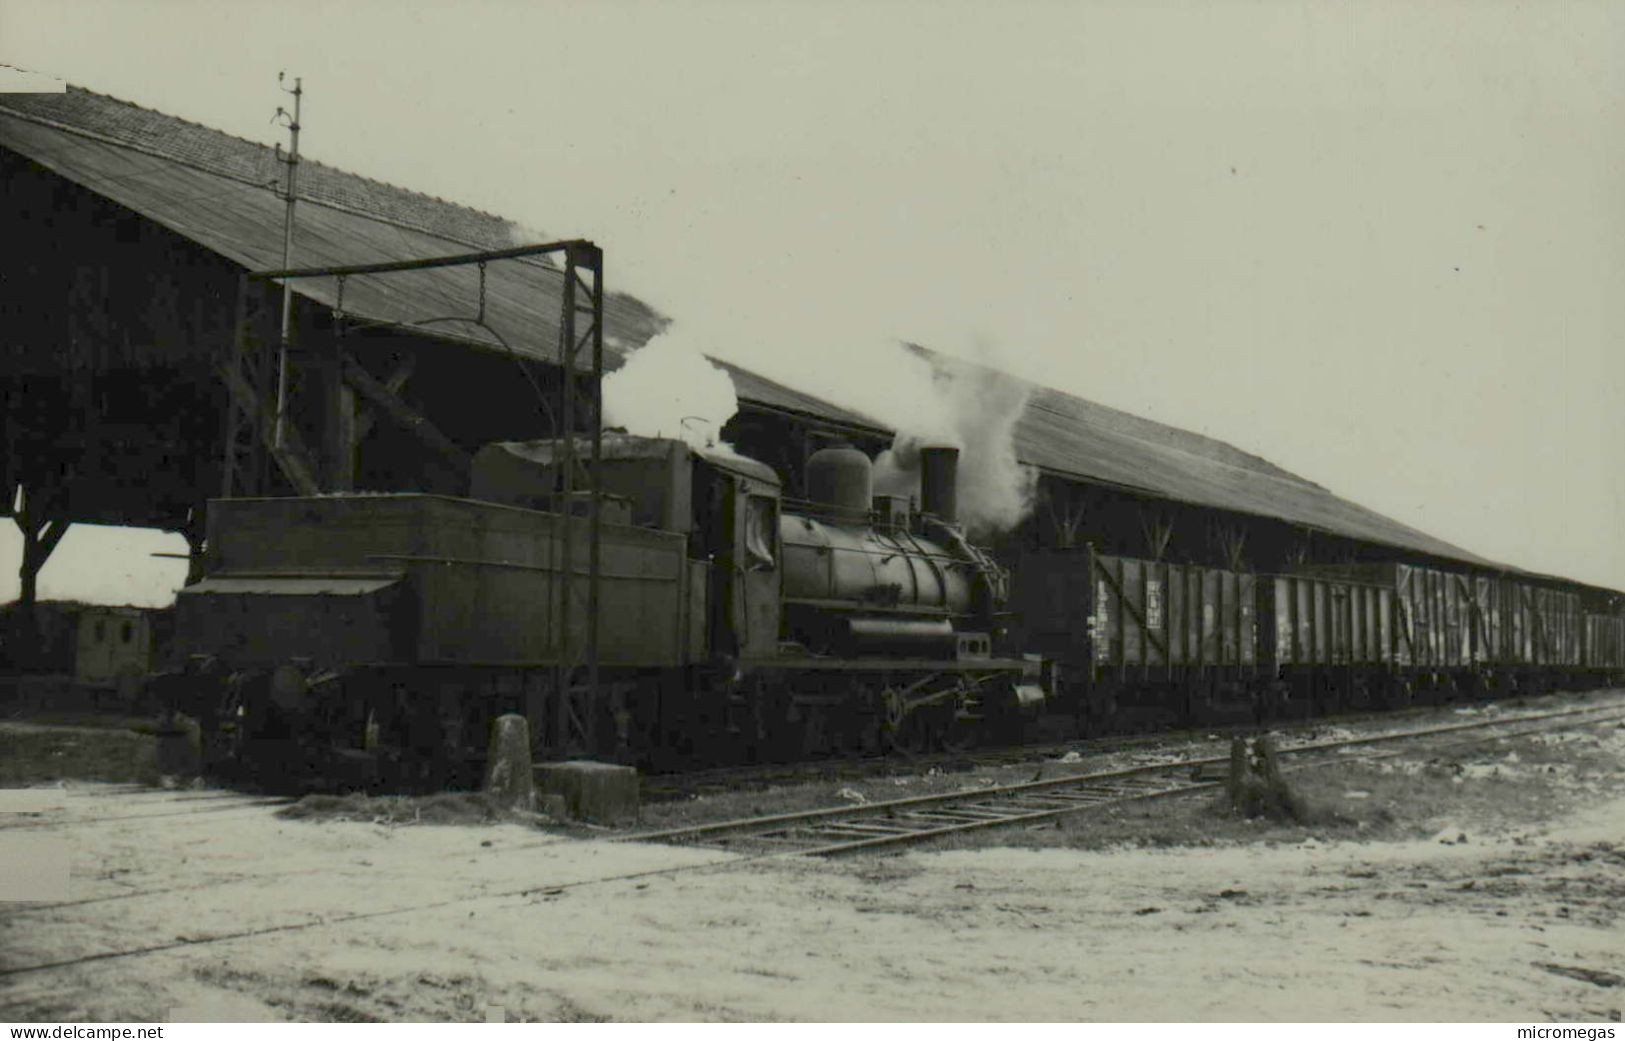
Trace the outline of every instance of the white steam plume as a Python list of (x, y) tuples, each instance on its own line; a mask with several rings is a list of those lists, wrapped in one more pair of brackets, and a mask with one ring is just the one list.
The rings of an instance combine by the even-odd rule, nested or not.
[[(998, 371), (996, 357), (982, 344), (976, 357), (981, 364), (910, 348), (898, 337), (866, 331), (858, 318), (793, 284), (733, 310), (699, 314), (675, 312), (673, 325), (631, 356), (623, 368), (604, 379), (606, 421), (637, 433), (684, 438), (699, 445), (699, 437), (720, 438), (720, 428), (738, 407), (731, 383), (704, 355), (713, 353), (897, 431), (893, 446), (876, 460), (876, 493), (919, 496), (917, 447), (940, 443), (960, 448), (958, 498), (960, 522), (980, 537), (1014, 528), (1031, 512), (1037, 474), (1017, 461), (1014, 436), (1032, 388), (1028, 383)], [(702, 416), (704, 422), (681, 423), (684, 416)], [(617, 385), (627, 380), (624, 396)]]
[(602, 392), (605, 427), (619, 427), (636, 435), (681, 439), (698, 448), (718, 445), (723, 425), (737, 412), (738, 400), (733, 383), (727, 372), (713, 364), (687, 335), (675, 328), (656, 336), (631, 354), (619, 368), (603, 377)]
[(914, 370), (907, 384), (913, 392), (900, 417), (878, 416), (897, 428), (893, 446), (876, 458), (875, 493), (919, 496), (919, 448), (934, 445), (959, 447), (958, 510), (960, 522), (974, 533), (983, 536), (1012, 529), (1032, 511), (1037, 472), (1019, 463), (1015, 448), (1015, 430), (1031, 392), (1031, 385), (993, 369), (938, 355), (934, 363), (911, 350), (905, 350)]
[[(553, 241), (546, 233), (532, 225), (521, 221), (505, 220), (508, 245), (515, 247), (523, 247), (537, 245)], [(533, 255), (532, 260), (550, 267), (562, 267), (562, 255), (549, 254)]]

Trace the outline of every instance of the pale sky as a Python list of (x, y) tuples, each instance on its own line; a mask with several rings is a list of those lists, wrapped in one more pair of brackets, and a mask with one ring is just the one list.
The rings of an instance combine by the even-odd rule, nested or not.
[[(305, 78), (304, 152), (330, 164), (511, 217), (555, 237), (586, 235), (607, 249), (609, 286), (638, 294), (706, 338), (709, 352), (834, 397), (864, 390), (865, 357), (893, 337), (992, 356), (1020, 375), (1252, 450), (1351, 499), (1494, 560), (1625, 589), (1625, 3), (953, 3), (758, 2), (370, 3), (0, 0), (0, 60), (263, 142), (276, 141), (277, 71)], [(90, 531), (71, 534), (41, 577), (44, 595), (147, 602), (124, 591), (179, 582), (177, 564), (159, 581), (108, 576), (150, 551)], [(16, 594), (17, 538), (0, 534), (0, 600)]]

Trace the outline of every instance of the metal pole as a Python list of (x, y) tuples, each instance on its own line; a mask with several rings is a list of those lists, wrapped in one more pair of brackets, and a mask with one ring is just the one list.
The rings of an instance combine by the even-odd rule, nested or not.
[(601, 512), (602, 390), (601, 386), (603, 329), (602, 298), (604, 279), (602, 251), (595, 251), (591, 297), (592, 322), (591, 431), (590, 466), (588, 477), (590, 499), (587, 657), (589, 698), (597, 699), (599, 686), (599, 607), (601, 559)]
[[(286, 209), (282, 268), (291, 268), (297, 186), (298, 147), (302, 96), (302, 78), (296, 78), (293, 91), (294, 109), (288, 128), (290, 132), (290, 151), (287, 161)], [(284, 442), (284, 430), (288, 391), (288, 368), (292, 299), (292, 281), (285, 279), (283, 287), (274, 432), (274, 442), (280, 449)], [(286, 114), (279, 106), (278, 115)], [(279, 84), (283, 77), (279, 72)]]
[(577, 745), (586, 725), (577, 717), (571, 684), (575, 661), (575, 650), (571, 636), (573, 581), (575, 565), (573, 493), (575, 488), (577, 457), (574, 440), (575, 310), (575, 250), (566, 250), (564, 278), (561, 296), (560, 353), (561, 384), (557, 439), (560, 476), (560, 512), (562, 563), (559, 575), (558, 617), (559, 651), (556, 668), (559, 716), (558, 740), (567, 753), (587, 751)]
[(249, 277), (259, 280), (270, 280), (379, 274), (492, 262), (507, 259), (518, 259), (567, 251), (572, 248), (593, 245), (585, 240), (574, 239), (493, 250), (406, 260), (347, 265), (333, 265), (294, 269), (277, 269), (252, 272)]

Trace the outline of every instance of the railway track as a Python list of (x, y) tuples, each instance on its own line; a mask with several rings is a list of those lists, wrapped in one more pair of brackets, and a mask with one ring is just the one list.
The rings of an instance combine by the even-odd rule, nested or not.
[[(739, 765), (651, 773), (643, 781), (640, 794), (647, 803), (675, 802), (713, 795), (817, 782), (852, 782), (924, 772), (933, 768), (949, 772), (1053, 763), (1069, 752), (1088, 757), (1159, 750), (1171, 744), (1256, 735), (1260, 728), (1254, 723), (1231, 723), (1178, 730), (1120, 734), (990, 746), (967, 751), (918, 754), (907, 757), (882, 755), (804, 760), (797, 762)], [(1450, 706), (1427, 704), (1396, 710), (1360, 711), (1279, 722), (1271, 726), (1271, 732), (1289, 735), (1378, 721), (1397, 723), (1447, 710)]]
[[(745, 818), (628, 835), (616, 840), (666, 843), (755, 852), (773, 852), (814, 856), (832, 856), (918, 843), (977, 830), (1039, 822), (1124, 803), (1169, 797), (1221, 787), (1223, 779), (1212, 775), (1212, 769), (1229, 765), (1227, 755), (1101, 771), (960, 792), (917, 796), (857, 805)], [(1409, 743), (1476, 731), (1475, 737), (1451, 744), (1470, 744), (1498, 738), (1625, 719), (1625, 709), (1616, 704), (1446, 725), (1378, 735), (1309, 743), (1278, 750), (1294, 770), (1350, 759), (1347, 750), (1371, 746), (1381, 751), (1360, 758), (1404, 754)]]
[[(296, 919), (199, 936), (195, 935), (23, 964), (0, 966), (0, 980), (90, 964), (313, 930), (323, 930), (394, 917), (483, 905), (496, 907), (575, 889), (696, 872), (733, 870), (742, 864), (806, 855), (831, 855), (929, 840), (940, 835), (1049, 818), (1115, 804), (1214, 788), (1220, 782), (1189, 774), (1227, 760), (1213, 757), (1175, 763), (1099, 772), (975, 792), (921, 797), (867, 805), (632, 834), (604, 840), (692, 844), (718, 854), (700, 862), (654, 866), (585, 878), (535, 882), (512, 888), (456, 894), (437, 900), (342, 913), (306, 913)], [(1461, 734), (1474, 735), (1435, 747), (1472, 744), (1501, 737), (1576, 728), (1625, 719), (1625, 705), (1617, 703), (1417, 729), (1405, 732), (1307, 744), (1281, 752), (1300, 768), (1331, 760), (1352, 761), (1344, 751), (1366, 745), (1379, 749), (1371, 755), (1398, 755), (1413, 750), (1404, 743)], [(99, 895), (50, 904), (18, 905), (7, 910), (0, 920), (73, 910), (88, 905), (230, 886), (262, 886), (266, 880), (308, 873), (293, 871), (256, 876), (232, 876), (184, 886), (167, 886)], [(878, 831), (818, 836), (816, 828), (854, 820), (880, 827), (911, 813), (921, 824), (904, 832)], [(760, 841), (764, 833), (802, 828), (807, 833), (801, 841)], [(521, 855), (543, 843), (524, 843), (502, 850), (500, 856)], [(1013, 799), (978, 811), (978, 803), (1008, 796)], [(935, 804), (939, 823), (924, 815)], [(67, 826), (89, 821), (56, 821)], [(756, 849), (740, 847), (754, 840)]]

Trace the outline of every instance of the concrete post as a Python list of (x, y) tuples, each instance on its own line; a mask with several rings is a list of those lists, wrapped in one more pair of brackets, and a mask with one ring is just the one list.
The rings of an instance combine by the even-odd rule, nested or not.
[(534, 808), (535, 794), (528, 721), (524, 715), (509, 714), (498, 717), (493, 726), (484, 788), (487, 794), (495, 804), (505, 809), (530, 811)]

